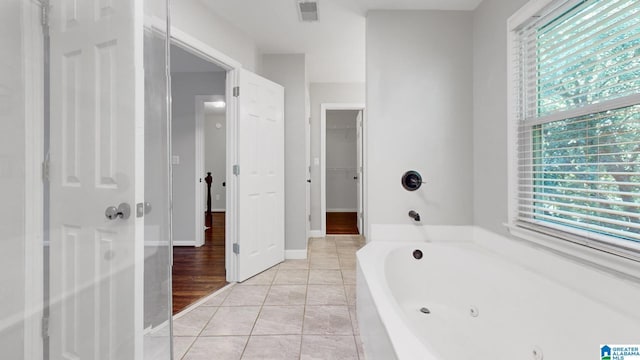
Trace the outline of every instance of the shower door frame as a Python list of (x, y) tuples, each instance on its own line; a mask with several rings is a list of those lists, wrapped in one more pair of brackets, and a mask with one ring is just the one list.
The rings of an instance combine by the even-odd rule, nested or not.
[(25, 124), (25, 221), (24, 225), (25, 247), (25, 311), (23, 315), (24, 325), (24, 359), (42, 360), (44, 355), (44, 339), (47, 335), (47, 324), (44, 314), (44, 210), (44, 187), (47, 180), (47, 165), (44, 160), (45, 100), (45, 68), (48, 64), (45, 54), (46, 11), (42, 8), (49, 5), (47, 1), (30, 0), (21, 2), (23, 53), (24, 96), (23, 100)]

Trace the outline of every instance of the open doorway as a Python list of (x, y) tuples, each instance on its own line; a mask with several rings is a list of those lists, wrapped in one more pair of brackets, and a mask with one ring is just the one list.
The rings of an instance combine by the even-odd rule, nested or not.
[(173, 258), (173, 312), (177, 313), (193, 303), (226, 285), (225, 247), (226, 223), (226, 160), (227, 152), (226, 129), (226, 85), (227, 71), (218, 65), (183, 49), (173, 44), (171, 48), (172, 134), (172, 188), (173, 198), (172, 227), (174, 243)]
[[(228, 282), (241, 282), (284, 260), (284, 88), (241, 67), (239, 63), (178, 29), (172, 28), (172, 64), (175, 71), (172, 75), (172, 101), (173, 107), (172, 142), (173, 198), (172, 215), (174, 255), (173, 260), (173, 311), (177, 312), (222, 287)], [(224, 216), (211, 216), (210, 229), (206, 229), (206, 160), (205, 151), (207, 142), (204, 138), (206, 120), (211, 122), (211, 131), (225, 133), (225, 174), (212, 174), (212, 210), (215, 210), (215, 192), (221, 185), (224, 195)], [(208, 85), (215, 80), (205, 81), (210, 71), (224, 77), (225, 122), (221, 124), (214, 114), (207, 114), (206, 106), (219, 107), (219, 92), (210, 87), (203, 87), (196, 91), (187, 79)], [(180, 135), (180, 122), (183, 117), (176, 104), (184, 97), (185, 123), (190, 124), (184, 135), (188, 141), (184, 141), (185, 151), (182, 156), (175, 138)], [(185, 55), (185, 62), (194, 61), (181, 69), (175, 54)], [(175, 181), (185, 178), (183, 191)], [(203, 124), (196, 133), (196, 125), (190, 125), (198, 121)], [(202, 164), (201, 170), (196, 170), (195, 164)], [(224, 71), (218, 71), (210, 66), (216, 66)], [(197, 238), (204, 233), (203, 240)]]
[(364, 227), (363, 214), (363, 148), (363, 120), (364, 106), (360, 105), (334, 104), (322, 104), (321, 109), (321, 203), (323, 219), (322, 229), (324, 234), (331, 235), (346, 234), (363, 234)]

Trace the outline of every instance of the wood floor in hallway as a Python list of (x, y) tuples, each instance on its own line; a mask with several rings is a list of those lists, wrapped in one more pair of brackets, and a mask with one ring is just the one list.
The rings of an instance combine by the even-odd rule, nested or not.
[(357, 226), (357, 212), (326, 212), (326, 230), (328, 235), (337, 235), (342, 234), (351, 235), (355, 235), (359, 234)]
[(227, 285), (225, 270), (225, 212), (214, 212), (210, 218), (205, 215), (205, 225), (210, 228), (205, 232), (205, 244), (201, 247), (174, 247), (173, 260), (173, 314), (177, 313), (198, 300)]

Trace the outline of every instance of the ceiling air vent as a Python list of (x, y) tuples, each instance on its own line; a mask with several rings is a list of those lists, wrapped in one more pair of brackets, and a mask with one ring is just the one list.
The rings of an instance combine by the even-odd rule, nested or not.
[(316, 1), (297, 0), (297, 4), (299, 17), (301, 21), (306, 22), (313, 22), (318, 21), (318, 6)]

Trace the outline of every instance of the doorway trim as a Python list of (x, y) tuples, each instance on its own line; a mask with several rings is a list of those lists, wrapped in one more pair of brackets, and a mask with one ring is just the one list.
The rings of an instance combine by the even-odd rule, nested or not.
[(44, 308), (44, 211), (45, 158), (44, 154), (45, 136), (45, 73), (43, 64), (45, 63), (45, 40), (41, 21), (42, 3), (35, 1), (23, 1), (21, 7), (20, 14), (23, 26), (22, 40), (24, 44), (22, 55), (25, 61), (23, 70), (24, 82), (23, 104), (25, 122), (24, 153), (25, 167), (24, 171), (25, 183), (24, 205), (25, 211), (23, 234), (24, 238), (24, 313), (11, 319), (17, 322), (24, 320), (24, 340), (23, 351), (24, 359), (42, 359), (44, 352), (43, 328)]
[[(363, 175), (362, 184), (363, 217), (364, 227), (366, 229), (367, 220), (366, 201), (366, 182), (367, 178), (366, 173), (367, 154), (366, 137), (366, 109), (365, 104), (361, 103), (320, 103), (321, 111), (320, 136), (320, 198), (321, 202), (320, 206), (321, 222), (321, 236), (326, 236), (326, 215), (327, 211), (326, 204), (326, 116), (328, 110), (357, 110), (362, 111), (362, 137)], [(364, 235), (364, 229), (361, 235)]]
[(204, 102), (213, 101), (216, 99), (216, 95), (197, 95), (195, 98), (195, 177), (196, 181), (195, 186), (195, 200), (196, 214), (203, 215), (195, 218), (195, 226), (196, 230), (195, 237), (195, 246), (199, 247), (205, 244), (204, 236), (205, 226), (204, 220), (205, 206), (204, 196), (206, 192), (204, 187), (205, 159), (205, 107)]
[(226, 129), (227, 150), (226, 159), (226, 205), (225, 230), (225, 258), (226, 278), (227, 282), (235, 282), (238, 274), (236, 257), (233, 252), (233, 247), (238, 229), (238, 210), (237, 205), (238, 199), (237, 195), (238, 181), (237, 177), (233, 175), (233, 165), (237, 160), (237, 145), (238, 123), (237, 100), (233, 95), (233, 88), (237, 85), (239, 72), (242, 67), (240, 63), (228, 56), (204, 43), (193, 36), (173, 26), (170, 32), (171, 43), (190, 53), (213, 63), (226, 70), (226, 89), (225, 94), (227, 106), (226, 111), (227, 124)]

